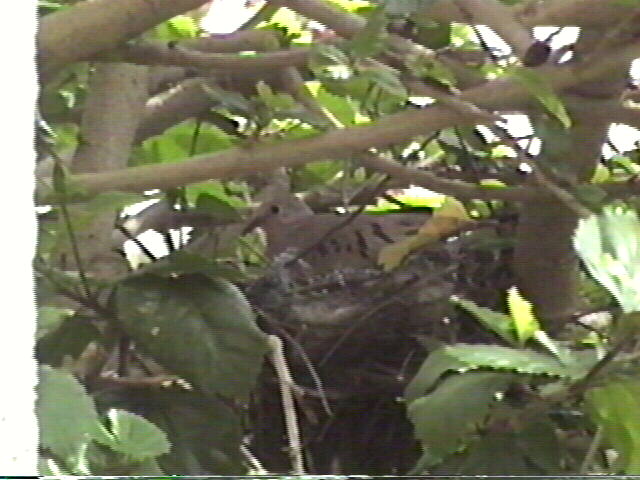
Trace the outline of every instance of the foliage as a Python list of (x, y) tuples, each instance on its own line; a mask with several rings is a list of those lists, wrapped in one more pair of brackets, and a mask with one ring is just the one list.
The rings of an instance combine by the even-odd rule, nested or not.
[[(591, 141), (590, 116), (601, 115), (596, 107), (575, 108), (577, 92), (554, 87), (545, 72), (591, 64), (599, 56), (582, 51), (572, 65), (523, 66), (513, 52), (492, 47), (463, 11), (457, 22), (423, 13), (446, 2), (407, 0), (317, 0), (332, 9), (317, 17), (270, 4), (261, 9), (248, 27), (255, 36), (232, 45), (246, 32), (200, 38), (199, 13), (184, 12), (129, 40), (127, 47), (150, 44), (170, 53), (150, 69), (154, 80), (142, 124), (155, 134), (140, 129), (127, 153), (132, 188), (86, 196), (70, 159), (78, 147), (87, 147), (85, 117), (99, 56), (64, 66), (42, 85), (38, 105), (38, 201), (51, 202), (41, 218), (35, 266), (39, 307), (35, 354), (41, 369), (37, 411), (41, 429), (41, 475), (242, 475), (255, 468), (250, 454), (273, 461), (274, 471), (288, 468), (282, 413), (273, 371), (264, 368), (268, 333), (287, 339), (286, 357), (293, 365), (297, 411), (303, 436), (321, 428), (320, 441), (303, 438), (320, 465), (379, 474), (404, 473), (452, 475), (503, 475), (640, 474), (640, 392), (636, 340), (640, 327), (640, 228), (637, 189), (640, 161), (637, 145), (581, 170), (575, 165), (602, 152), (580, 150)], [(347, 327), (298, 326), (290, 317), (325, 300), (324, 311), (341, 311), (341, 296), (359, 297), (349, 279), (315, 290), (316, 277), (292, 281), (290, 270), (265, 258), (263, 237), (237, 234), (268, 179), (261, 170), (261, 147), (289, 153), (292, 143), (322, 145), (322, 155), (307, 161), (307, 146), (287, 169), (292, 188), (323, 211), (355, 212), (360, 202), (372, 204), (384, 192), (384, 199), (366, 213), (432, 212), (424, 226), (382, 249), (378, 259), (387, 279), (408, 278), (400, 287), (373, 293), (394, 308), (380, 312), (377, 298), (362, 297)], [(518, 215), (543, 199), (558, 209), (553, 217), (537, 224), (533, 234), (544, 240), (564, 212), (583, 216), (572, 242), (582, 262), (580, 295), (610, 321), (592, 322), (578, 311), (558, 333), (523, 294), (512, 258), (527, 231)], [(168, 220), (156, 229), (169, 254), (134, 271), (124, 259), (121, 274), (106, 278), (93, 274), (94, 265), (75, 261), (79, 233), (91, 233), (97, 218), (125, 223), (123, 212), (151, 198), (165, 201)], [(465, 100), (492, 80), (528, 95), (522, 107), (534, 126), (528, 139), (502, 131), (485, 118), (501, 109), (480, 110)], [(367, 126), (400, 132), (410, 126), (393, 120), (436, 103), (435, 112), (453, 107), (462, 122), (403, 141), (363, 147), (357, 142)], [(225, 173), (213, 179), (189, 171), (182, 176), (198, 182), (139, 194), (138, 172), (196, 159), (203, 165), (224, 165)], [(273, 69), (165, 66), (202, 41), (196, 57), (233, 63), (308, 50), (307, 64)], [(419, 169), (443, 188), (414, 194), (392, 189), (395, 180), (359, 163), (362, 151), (396, 165)], [(391, 458), (404, 458), (386, 472), (375, 471), (373, 443), (353, 432), (372, 432), (389, 442), (381, 450)], [(73, 11), (76, 0), (38, 0), (39, 17)], [(604, 50), (620, 33), (636, 39), (635, 26), (623, 23), (597, 35)], [(119, 249), (147, 248), (145, 234), (107, 244), (105, 256)], [(268, 304), (281, 307), (280, 318), (251, 303), (259, 290)], [(345, 145), (321, 144), (344, 129), (353, 134)], [(534, 195), (511, 202), (503, 193), (528, 190)], [(532, 155), (528, 149), (533, 139), (541, 139), (544, 153)], [(619, 8), (636, 8), (637, 0), (609, 0)], [(197, 99), (180, 97), (200, 80)], [(170, 220), (183, 215), (197, 220), (177, 227)], [(431, 300), (440, 289), (447, 292), (442, 304)], [(413, 453), (410, 427), (422, 450)], [(424, 296), (417, 306), (406, 300), (413, 295)], [(119, 125), (119, 119), (104, 117), (104, 125)], [(505, 7), (522, 1), (500, 0)], [(373, 358), (371, 370), (359, 368)]]

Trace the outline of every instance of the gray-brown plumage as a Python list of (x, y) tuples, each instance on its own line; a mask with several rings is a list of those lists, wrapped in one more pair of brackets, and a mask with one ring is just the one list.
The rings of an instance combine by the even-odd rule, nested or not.
[(400, 239), (404, 236), (413, 235), (429, 216), (422, 214), (394, 214), (380, 215), (362, 214), (349, 220), (349, 215), (315, 214), (299, 199), (288, 193), (274, 191), (271, 196), (267, 196), (245, 228), (246, 233), (260, 226), (266, 234), (267, 247), (266, 253), (269, 258), (273, 258), (286, 251), (290, 251), (295, 255), (302, 254), (301, 259), (312, 268), (313, 273), (321, 273), (344, 269), (376, 267), (379, 252), (381, 248)]

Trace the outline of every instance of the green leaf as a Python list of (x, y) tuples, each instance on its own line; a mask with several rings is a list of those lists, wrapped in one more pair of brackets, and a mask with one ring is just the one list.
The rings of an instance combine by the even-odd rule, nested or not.
[[(520, 476), (533, 476), (543, 474), (544, 470), (540, 468), (529, 457), (521, 444), (522, 436), (511, 432), (503, 432), (499, 431), (488, 433), (470, 447), (463, 457), (455, 470), (455, 474), (462, 475), (494, 475), (498, 476), (506, 474)], [(446, 473), (438, 471), (439, 474)]]
[[(426, 23), (418, 23), (415, 35), (415, 40), (419, 43), (433, 50), (443, 48), (449, 45), (451, 38), (451, 22), (445, 22), (440, 23), (434, 22), (428, 22)], [(415, 19), (419, 22), (420, 22), (420, 19)]]
[(587, 406), (594, 421), (603, 428), (603, 434), (608, 443), (621, 455), (618, 463), (625, 474), (630, 475), (640, 475), (640, 382), (636, 380), (626, 380), (624, 381), (615, 381), (601, 387), (593, 388), (586, 393)]
[(321, 86), (319, 86), (314, 94), (317, 101), (327, 110), (344, 126), (355, 125), (358, 109), (357, 102), (351, 99), (336, 95), (329, 92)]
[(130, 274), (132, 277), (142, 275), (151, 274), (163, 277), (175, 277), (176, 275), (193, 274), (202, 274), (214, 279), (219, 278), (231, 281), (240, 281), (246, 278), (238, 269), (202, 255), (179, 249), (158, 261), (150, 264), (146, 265), (143, 272), (134, 272)]
[(514, 68), (511, 72), (511, 76), (522, 84), (530, 93), (536, 97), (549, 112), (557, 118), (566, 129), (571, 127), (571, 120), (561, 100), (554, 92), (547, 80), (534, 70), (526, 68)]
[(112, 409), (106, 414), (109, 421), (109, 427), (101, 441), (108, 440), (105, 444), (115, 451), (121, 453), (131, 460), (140, 461), (167, 453), (170, 449), (170, 444), (164, 432), (151, 422), (135, 414), (122, 410)]
[(194, 19), (185, 15), (178, 15), (156, 26), (154, 29), (155, 38), (162, 41), (167, 41), (187, 39), (197, 37), (199, 29)]
[(484, 307), (477, 306), (474, 302), (455, 297), (451, 300), (456, 304), (463, 308), (473, 315), (486, 327), (490, 329), (510, 344), (514, 346), (517, 342), (515, 337), (513, 319), (509, 316)]
[(194, 137), (197, 125), (192, 121), (186, 121), (167, 130), (161, 136), (153, 137), (143, 142), (142, 146), (136, 150), (134, 164), (167, 163), (185, 160), (192, 155), (207, 154), (215, 153), (233, 147), (237, 142), (237, 138), (226, 133), (217, 127), (205, 123), (201, 124), (194, 144)]
[(592, 364), (578, 364), (564, 365), (552, 356), (527, 349), (517, 349), (495, 345), (474, 345), (459, 344), (445, 347), (447, 354), (463, 363), (469, 368), (488, 368), (513, 371), (526, 374), (557, 376), (570, 379), (579, 379), (587, 373)]
[(446, 348), (441, 348), (429, 354), (414, 377), (405, 389), (404, 396), (407, 403), (410, 403), (430, 391), (445, 372), (452, 370), (457, 371), (461, 371), (465, 369), (467, 365), (448, 354)]
[(227, 197), (221, 198), (219, 196), (208, 193), (201, 193), (196, 200), (195, 210), (210, 213), (217, 219), (228, 221), (239, 221), (243, 218), (227, 199)]
[(312, 68), (330, 65), (340, 65), (350, 67), (351, 62), (348, 56), (341, 50), (337, 46), (329, 44), (319, 43), (312, 46), (311, 56), (309, 61)]
[(513, 376), (509, 374), (490, 372), (476, 372), (451, 376), (445, 379), (435, 391), (408, 404), (408, 415), (415, 427), (415, 434), (431, 458), (432, 463), (438, 462), (447, 455), (455, 452), (484, 421), (491, 407), (496, 401), (496, 393), (504, 391), (513, 380)]
[(119, 286), (116, 293), (116, 301), (120, 318), (126, 330), (148, 354), (169, 370), (181, 376), (198, 389), (209, 395), (221, 394), (228, 397), (247, 398), (261, 369), (263, 358), (268, 349), (264, 334), (256, 325), (251, 307), (238, 289), (226, 281), (212, 279), (199, 273), (171, 278), (162, 278), (149, 275), (144, 275), (128, 279)]
[(220, 475), (241, 475), (247, 472), (243, 464), (244, 460), (239, 450), (243, 434), (243, 428), (240, 413), (218, 399), (207, 398), (194, 392), (182, 391), (166, 391), (154, 397), (154, 404), (161, 407), (152, 410), (147, 417), (151, 421), (166, 432), (172, 445), (171, 451), (158, 459), (165, 473), (173, 475), (197, 475), (202, 472), (214, 472)]
[(68, 318), (74, 314), (73, 310), (49, 306), (40, 306), (38, 309), (36, 338), (37, 340), (54, 331)]
[(36, 403), (36, 409), (40, 430), (40, 444), (65, 461), (77, 458), (80, 454), (81, 449), (89, 443), (99, 430), (100, 424), (93, 400), (86, 392), (83, 386), (70, 374), (44, 365), (39, 369), (39, 383), (37, 388), (38, 396)]
[(295, 100), (291, 95), (283, 93), (274, 93), (270, 86), (261, 80), (256, 83), (256, 88), (259, 97), (267, 107), (274, 111), (278, 111), (288, 109), (294, 109), (297, 105)]
[(581, 220), (574, 236), (574, 245), (580, 257), (593, 277), (612, 294), (624, 312), (628, 313), (640, 310), (640, 221), (636, 213), (631, 209), (626, 209), (622, 207), (611, 206), (604, 208), (602, 214)]
[(509, 310), (518, 339), (520, 345), (524, 345), (528, 339), (532, 337), (536, 331), (540, 330), (540, 325), (533, 313), (533, 308), (532, 304), (522, 297), (516, 287), (513, 287), (508, 290), (507, 301)]
[(73, 316), (65, 316), (61, 324), (55, 330), (51, 331), (38, 340), (36, 344), (36, 356), (39, 362), (54, 366), (60, 366), (65, 357), (69, 356), (74, 359), (78, 358), (86, 348), (90, 342), (101, 339), (101, 334), (97, 327), (86, 317), (78, 315)]
[(359, 77), (369, 80), (384, 91), (390, 94), (405, 99), (408, 95), (407, 90), (406, 89), (395, 72), (388, 68), (364, 68), (359, 71)]
[(358, 58), (373, 57), (383, 52), (386, 47), (386, 40), (388, 36), (386, 29), (387, 23), (387, 18), (382, 10), (377, 9), (370, 15), (364, 28), (358, 31), (349, 43), (350, 50), (353, 55)]
[(345, 163), (333, 160), (326, 160), (328, 161), (311, 162), (296, 170), (294, 176), (294, 182), (297, 188), (301, 188), (305, 190), (311, 188), (325, 185), (330, 181), (335, 178), (338, 173), (342, 171)]

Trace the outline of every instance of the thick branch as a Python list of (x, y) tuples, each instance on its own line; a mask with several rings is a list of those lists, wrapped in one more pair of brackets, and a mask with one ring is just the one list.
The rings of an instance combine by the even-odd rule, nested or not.
[(121, 43), (137, 36), (154, 26), (181, 13), (194, 9), (204, 4), (207, 0), (86, 0), (68, 9), (47, 15), (42, 19), (38, 33), (38, 55), (40, 74), (44, 83), (63, 66), (74, 62), (85, 60), (101, 51), (113, 49)]
[[(106, 172), (124, 168), (130, 153), (134, 133), (141, 118), (148, 91), (148, 70), (143, 67), (124, 64), (99, 65), (90, 80), (90, 92), (86, 101), (80, 128), (80, 135), (83, 140), (79, 145), (72, 160), (71, 169), (74, 173)], [(113, 209), (94, 213), (89, 225), (77, 229), (74, 234), (81, 263), (77, 268), (103, 278), (111, 278), (125, 272), (122, 258), (111, 249), (111, 234), (117, 211)], [(79, 215), (84, 214), (83, 210), (75, 207), (69, 210)]]
[(614, 0), (547, 0), (543, 2), (526, 2), (515, 8), (519, 11), (517, 15), (523, 23), (530, 26), (545, 25), (591, 27), (610, 27), (633, 14), (637, 7)]
[(125, 62), (142, 65), (161, 65), (189, 67), (206, 70), (218, 69), (227, 72), (255, 72), (270, 69), (304, 65), (308, 60), (309, 49), (303, 48), (256, 54), (255, 56), (248, 56), (219, 53), (205, 53), (194, 50), (188, 50), (179, 46), (171, 47), (162, 42), (144, 42), (146, 43), (129, 44), (115, 50), (92, 57), (97, 61), (114, 61)]
[[(437, 106), (417, 111), (408, 111), (389, 116), (372, 125), (356, 127), (327, 133), (316, 137), (251, 149), (234, 149), (212, 156), (207, 156), (177, 164), (143, 166), (105, 174), (81, 176), (75, 179), (92, 194), (113, 190), (141, 191), (154, 188), (168, 188), (213, 178), (228, 178), (271, 169), (281, 166), (299, 165), (310, 161), (362, 152), (370, 148), (380, 148), (457, 124), (478, 124), (484, 121), (469, 117), (465, 118), (445, 106)], [(517, 82), (501, 79), (470, 89), (459, 96), (460, 100), (488, 110), (512, 109), (529, 103), (529, 92)], [(585, 68), (543, 66), (537, 69), (555, 88), (563, 88), (587, 79), (595, 78), (626, 61), (640, 46), (634, 44), (613, 53), (597, 65), (590, 65)]]
[(413, 110), (389, 116), (372, 125), (332, 131), (325, 134), (310, 138), (255, 147), (235, 148), (213, 156), (209, 155), (179, 163), (136, 167), (95, 175), (79, 175), (72, 180), (92, 194), (111, 190), (142, 191), (154, 188), (168, 188), (213, 178), (231, 178), (262, 171), (268, 171), (281, 166), (301, 165), (310, 161), (359, 153), (375, 147), (382, 148), (395, 143), (410, 140), (412, 137), (455, 124), (476, 124), (475, 118), (464, 118), (449, 109), (437, 106), (422, 110)]

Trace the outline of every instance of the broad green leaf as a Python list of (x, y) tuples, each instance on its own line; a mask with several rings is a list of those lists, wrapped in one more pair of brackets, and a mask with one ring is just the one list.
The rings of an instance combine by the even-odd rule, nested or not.
[(359, 30), (349, 43), (349, 47), (352, 54), (357, 58), (372, 57), (381, 53), (386, 48), (386, 39), (388, 36), (386, 29), (387, 23), (387, 19), (382, 10), (375, 10), (369, 17), (367, 23), (363, 29)]
[(431, 49), (436, 49), (443, 48), (449, 45), (451, 38), (451, 22), (444, 22), (440, 23), (434, 22), (420, 23), (420, 19), (415, 19), (418, 23), (415, 35), (415, 40), (419, 43)]
[(320, 85), (314, 95), (316, 99), (322, 107), (329, 111), (343, 126), (350, 126), (356, 124), (356, 118), (358, 109), (357, 102), (351, 99), (341, 96), (335, 95), (327, 91)]
[(260, 98), (265, 104), (269, 108), (274, 111), (277, 111), (285, 109), (292, 109), (296, 107), (296, 102), (291, 95), (283, 93), (275, 93), (268, 84), (263, 81), (258, 81), (256, 85), (256, 89)]
[(628, 313), (640, 310), (640, 221), (634, 210), (611, 206), (605, 208), (601, 214), (581, 220), (574, 236), (574, 243), (576, 250), (592, 276), (612, 294), (624, 312)]
[(492, 406), (496, 401), (496, 394), (505, 390), (513, 380), (513, 376), (509, 374), (490, 372), (475, 372), (447, 377), (432, 393), (412, 401), (408, 406), (408, 415), (415, 427), (415, 435), (435, 462), (456, 451), (483, 422)]
[(65, 358), (69, 356), (74, 359), (78, 358), (86, 348), (90, 342), (101, 339), (101, 333), (95, 325), (89, 318), (77, 315), (65, 317), (60, 325), (54, 330), (46, 334), (36, 342), (36, 357), (40, 363), (44, 363), (53, 366), (60, 366)]
[(345, 163), (333, 160), (326, 160), (328, 161), (311, 162), (296, 170), (294, 176), (293, 176), (296, 187), (305, 190), (311, 188), (325, 185), (330, 181), (335, 178), (338, 173), (342, 171)]
[(238, 448), (242, 440), (243, 430), (241, 414), (218, 399), (207, 398), (194, 392), (167, 392), (156, 398), (155, 405), (161, 406), (148, 413), (147, 418), (166, 432), (172, 447), (168, 454), (161, 456), (158, 460), (166, 474), (177, 475), (197, 475), (199, 471), (214, 472), (220, 475), (241, 475), (246, 473), (246, 468), (243, 464), (244, 460)]
[(36, 409), (40, 430), (40, 444), (65, 461), (74, 459), (78, 457), (82, 449), (98, 432), (100, 425), (93, 400), (86, 392), (83, 386), (70, 374), (44, 365), (39, 369), (39, 383), (37, 388), (38, 396), (36, 404)]
[(238, 211), (233, 207), (229, 201), (227, 201), (228, 197), (226, 195), (222, 198), (216, 195), (205, 193), (201, 193), (196, 200), (195, 210), (210, 213), (217, 219), (228, 221), (240, 221), (242, 218)]
[(167, 163), (185, 160), (192, 155), (209, 154), (228, 149), (237, 143), (238, 139), (209, 124), (201, 124), (196, 134), (196, 122), (187, 121), (175, 126), (167, 130), (160, 136), (149, 138), (135, 152), (134, 164)]
[(402, 98), (406, 98), (408, 94), (406, 89), (395, 72), (387, 68), (368, 68), (364, 69), (361, 69), (358, 76), (370, 80), (374, 85), (391, 94)]
[(164, 432), (160, 430), (157, 426), (140, 416), (123, 410), (112, 409), (106, 414), (109, 422), (109, 427), (105, 435), (110, 440), (107, 444), (112, 450), (122, 453), (125, 457), (135, 461), (141, 461), (149, 458), (158, 456), (169, 452), (170, 448), (170, 444)]
[(484, 307), (479, 307), (474, 302), (454, 297), (452, 301), (473, 315), (486, 327), (490, 329), (510, 344), (513, 345), (517, 344), (514, 329), (513, 319), (507, 315), (500, 313)]
[(570, 128), (572, 123), (563, 103), (560, 99), (554, 92), (547, 80), (537, 72), (529, 68), (514, 68), (511, 72), (512, 77), (518, 81), (533, 95), (538, 99), (549, 112), (557, 118), (566, 129)]
[(404, 394), (406, 402), (409, 403), (424, 395), (433, 388), (443, 374), (449, 371), (462, 371), (468, 366), (464, 363), (459, 361), (452, 356), (448, 355), (446, 348), (442, 348), (431, 353), (423, 363), (418, 371), (406, 388)]
[(73, 310), (45, 305), (38, 307), (36, 339), (38, 340), (57, 329), (63, 322), (66, 319), (73, 315)]
[(191, 274), (202, 274), (212, 278), (219, 278), (231, 281), (239, 281), (246, 279), (239, 270), (222, 262), (218, 262), (213, 258), (206, 257), (202, 255), (180, 249), (157, 261), (146, 265), (143, 272), (132, 272), (131, 276), (151, 274), (163, 277), (175, 277), (176, 275)]
[(522, 346), (529, 339), (540, 329), (540, 325), (533, 313), (533, 308), (532, 304), (522, 297), (516, 287), (509, 288), (507, 296), (507, 302), (509, 310), (518, 339), (519, 344)]
[[(541, 466), (531, 458), (528, 448), (532, 445), (523, 434), (517, 434), (513, 432), (494, 431), (484, 435), (463, 453), (452, 473), (460, 475), (494, 475), (498, 476), (506, 474), (529, 477), (547, 472)], [(543, 459), (551, 466), (554, 458), (559, 456), (560, 450), (553, 450), (538, 447), (536, 453), (544, 455)], [(437, 474), (449, 473), (445, 465), (437, 470)], [(547, 440), (552, 440), (548, 434), (540, 439)], [(552, 442), (549, 446), (558, 448), (557, 442)], [(552, 471), (559, 473), (559, 466)], [(552, 429), (549, 435), (553, 435)]]
[(607, 441), (620, 455), (619, 464), (624, 473), (628, 475), (640, 475), (640, 382), (636, 380), (627, 380), (623, 381), (615, 381), (601, 387), (593, 388), (586, 393), (586, 399), (588, 408), (594, 421), (603, 428), (603, 434)]
[(116, 301), (120, 318), (125, 329), (147, 353), (169, 370), (184, 378), (197, 389), (209, 395), (221, 394), (228, 397), (247, 398), (261, 369), (263, 358), (268, 349), (264, 334), (256, 326), (251, 308), (240, 291), (230, 283), (198, 274), (191, 274), (168, 279), (149, 275), (136, 276), (126, 280), (117, 288)]
[(527, 374), (556, 376), (571, 379), (578, 379), (585, 375), (592, 365), (587, 363), (581, 364), (564, 365), (552, 356), (527, 349), (517, 349), (495, 345), (477, 345), (457, 344), (445, 348), (447, 354), (464, 364), (469, 368), (489, 368), (501, 370), (507, 370)]

